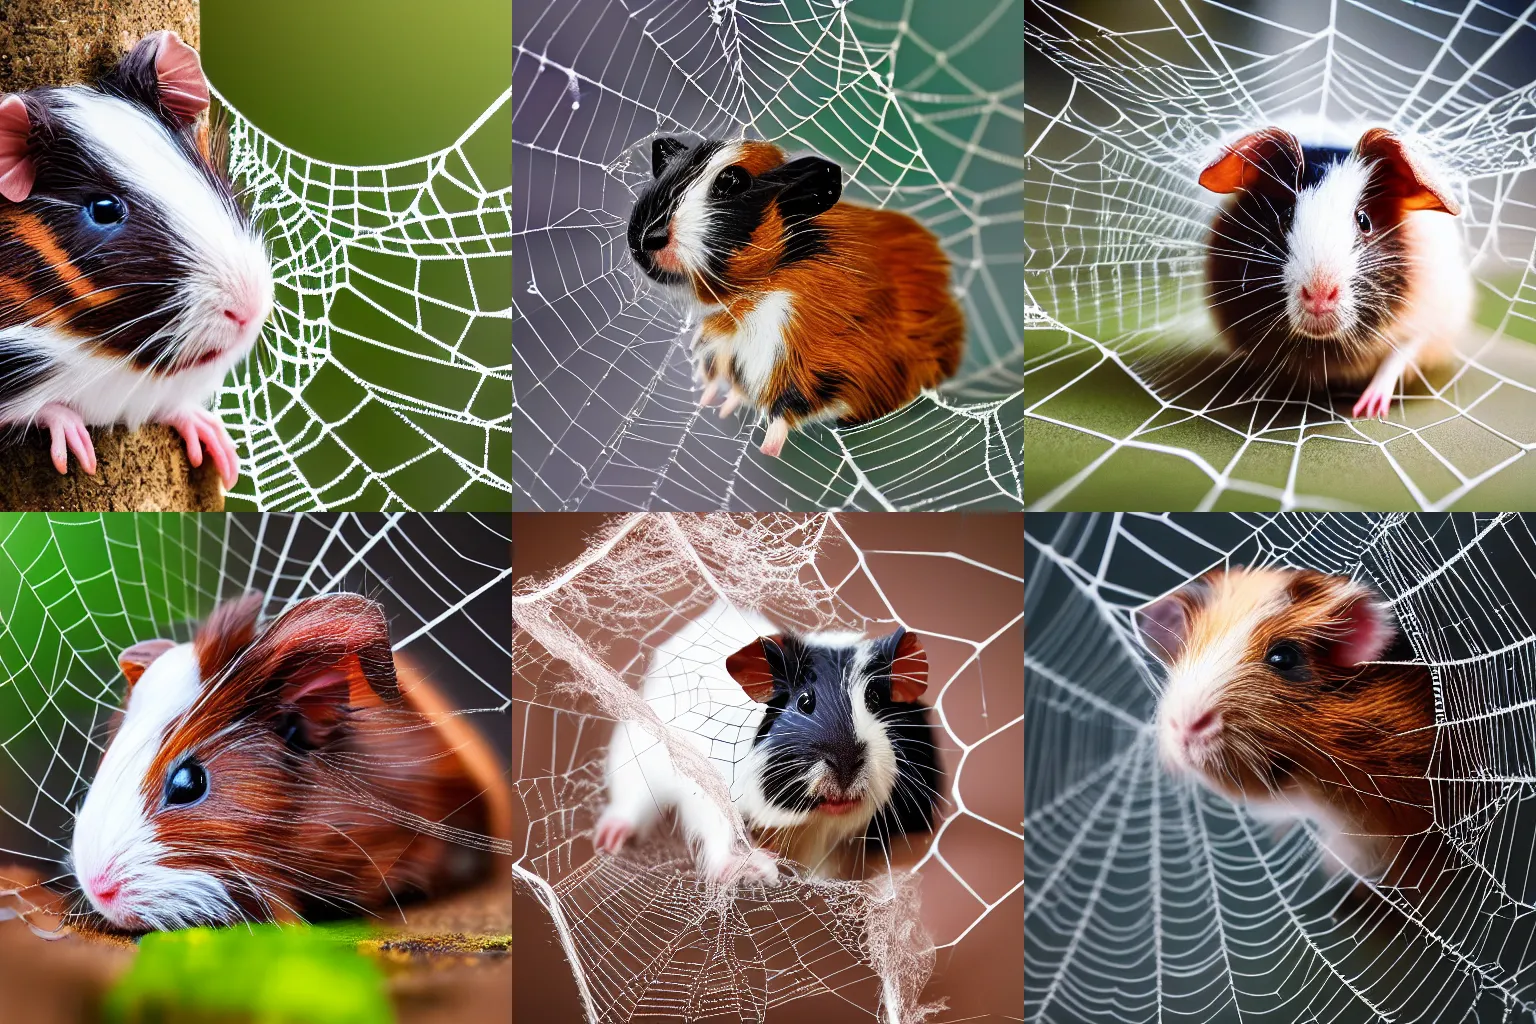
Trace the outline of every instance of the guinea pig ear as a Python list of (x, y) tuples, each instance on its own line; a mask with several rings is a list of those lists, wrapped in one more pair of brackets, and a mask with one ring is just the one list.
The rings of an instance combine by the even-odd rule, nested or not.
[(764, 176), (784, 183), (778, 196), (778, 203), (781, 215), (787, 220), (798, 220), (813, 217), (828, 210), (839, 201), (841, 194), (841, 171), (839, 165), (818, 157), (805, 157), (790, 162)]
[(1243, 189), (1261, 189), (1266, 186), (1289, 192), (1295, 190), (1303, 160), (1300, 144), (1290, 132), (1271, 126), (1249, 134), (1225, 147), (1221, 156), (1207, 166), (1199, 176), (1199, 184), (1212, 192), (1226, 194)]
[(215, 678), (254, 638), (256, 625), (264, 600), (259, 592), (249, 592), (238, 598), (220, 603), (200, 628), (194, 640), (194, 649), (198, 659), (200, 676), (205, 681)]
[(679, 153), (687, 149), (687, 145), (678, 139), (671, 137), (657, 137), (652, 143), (652, 162), (653, 178), (659, 178), (664, 172), (668, 163)]
[(141, 676), (154, 661), (167, 651), (176, 646), (175, 641), (164, 639), (155, 639), (137, 643), (125, 649), (120, 653), (118, 661), (131, 691)]
[(1390, 607), (1373, 596), (1363, 596), (1349, 604), (1340, 616), (1341, 630), (1339, 637), (1328, 647), (1327, 656), (1329, 661), (1338, 667), (1350, 667), (1377, 660), (1390, 648), (1397, 634)]
[(1167, 595), (1133, 613), (1133, 618), (1144, 645), (1165, 665), (1172, 665), (1181, 654), (1188, 635), (1189, 623), (1189, 608), (1183, 590)]
[(926, 653), (917, 635), (900, 628), (886, 639), (890, 645), (891, 661), (890, 679), (892, 700), (901, 703), (912, 703), (918, 701), (927, 688), (928, 676), (928, 663)]
[(783, 673), (786, 651), (791, 642), (784, 634), (774, 634), (753, 640), (726, 659), (726, 670), (752, 700), (762, 704), (772, 698), (776, 687), (776, 675)]
[(30, 119), (24, 102), (19, 95), (11, 94), (0, 100), (0, 195), (12, 202), (21, 202), (29, 197), (35, 180), (35, 166), (29, 154)]
[(115, 69), (102, 79), (101, 86), (108, 91), (129, 97), (155, 110), (176, 129), (188, 128), (209, 107), (210, 94), (197, 52), (172, 31), (162, 31), (145, 36), (120, 61)]
[(1357, 154), (1364, 159), (1379, 162), (1386, 193), (1399, 199), (1404, 210), (1434, 210), (1456, 215), (1460, 212), (1459, 203), (1440, 183), (1436, 182), (1425, 166), (1404, 145), (1396, 135), (1384, 128), (1373, 128), (1364, 133), (1356, 148)]

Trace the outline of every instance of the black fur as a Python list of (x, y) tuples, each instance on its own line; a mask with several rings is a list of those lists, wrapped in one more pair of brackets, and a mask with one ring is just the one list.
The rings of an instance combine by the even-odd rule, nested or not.
[[(860, 774), (867, 758), (867, 745), (855, 735), (851, 700), (874, 701), (873, 713), (887, 731), (896, 752), (898, 776), (892, 797), (871, 822), (870, 842), (888, 843), (891, 836), (930, 830), (940, 776), (931, 723), (926, 705), (892, 701), (890, 667), (903, 631), (899, 630), (873, 641), (864, 690), (851, 694), (846, 682), (855, 662), (856, 648), (810, 645), (788, 636), (781, 645), (763, 644), (775, 682), (753, 744), (767, 752), (763, 783), (764, 796), (774, 805), (790, 811), (810, 811), (816, 802), (805, 795), (804, 777), (818, 762), (824, 761), (842, 786), (850, 785)], [(815, 699), (811, 712), (803, 713), (798, 703), (807, 692)]]
[(818, 406), (811, 401), (792, 381), (771, 404), (768, 414), (771, 419), (789, 416), (799, 419), (809, 416)]

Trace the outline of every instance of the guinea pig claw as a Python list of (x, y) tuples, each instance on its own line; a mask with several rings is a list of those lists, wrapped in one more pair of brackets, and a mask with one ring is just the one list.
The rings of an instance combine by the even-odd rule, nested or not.
[(50, 451), (51, 461), (60, 474), (66, 474), (68, 469), (68, 453), (73, 452), (82, 469), (89, 475), (95, 475), (97, 465), (92, 439), (81, 415), (73, 409), (58, 403), (48, 403), (41, 408), (36, 417), (37, 425), (48, 428), (50, 435)]
[(601, 853), (615, 854), (620, 851), (632, 834), (633, 829), (629, 822), (605, 815), (597, 824), (593, 839), (594, 848)]
[(740, 406), (743, 396), (738, 390), (732, 387), (722, 403), (719, 412), (719, 417), (723, 419), (734, 413), (736, 409)]
[(218, 416), (206, 409), (196, 407), (167, 417), (163, 421), (178, 431), (186, 444), (189, 463), (194, 467), (201, 467), (205, 448), (212, 459), (226, 490), (232, 488), (238, 480), (238, 454), (233, 441)]
[(708, 380), (706, 384), (705, 388), (699, 400), (700, 407), (706, 407), (713, 404), (716, 394), (718, 386), (718, 381), (714, 380)]
[(1393, 390), (1379, 387), (1373, 382), (1356, 402), (1352, 410), (1353, 418), (1387, 418), (1393, 398)]

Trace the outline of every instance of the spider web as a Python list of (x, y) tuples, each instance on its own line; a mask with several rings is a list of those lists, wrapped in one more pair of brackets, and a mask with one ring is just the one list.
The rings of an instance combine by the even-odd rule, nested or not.
[[(1026, 614), (1026, 1019), (1041, 1021), (1528, 1021), (1536, 1019), (1536, 867), (1531, 852), (1536, 690), (1536, 538), (1526, 518), (1500, 515), (1282, 515), (1032, 516), (1027, 523)], [(1237, 565), (1300, 566), (1354, 577), (1375, 587), (1390, 603), (1419, 660), (1432, 668), (1438, 749), (1463, 770), (1436, 774), (1434, 813), (1453, 853), (1449, 887), (1433, 899), (1414, 902), (1393, 888), (1356, 901), (1350, 873), (1329, 884), (1311, 824), (1276, 829), (1203, 787), (1161, 769), (1152, 724), (1162, 673), (1136, 640), (1131, 610), (1213, 568)]]
[[(949, 591), (1023, 583), (1015, 571), (950, 552), (862, 550), (839, 517), (631, 514), (596, 539), (580, 559), (546, 579), (520, 580), (513, 601), (520, 639), (514, 643), (515, 676), (533, 698), (514, 703), (515, 785), (527, 833), (512, 870), (547, 909), (573, 972), (588, 1020), (610, 1024), (651, 1016), (692, 1021), (723, 1017), (761, 1023), (771, 1008), (812, 995), (840, 998), (850, 1019), (876, 1018), (887, 1024), (924, 1020), (943, 1007), (922, 994), (939, 950), (970, 957), (985, 952), (966, 936), (1021, 888), (1023, 879), (967, 867), (979, 842), (1019, 842), (1018, 805), (996, 795), (996, 777), (1018, 778), (1019, 761), (1006, 752), (1023, 737), (1015, 661), (993, 655), (998, 640), (1020, 629), (1018, 590), (972, 621), (967, 636), (925, 631), (923, 621), (905, 621), (880, 585), (882, 574), (919, 567)], [(778, 622), (806, 629), (840, 625), (880, 634), (900, 623), (921, 633), (931, 659), (928, 691), (944, 772), (932, 839), (893, 840), (891, 859), (871, 854), (868, 881), (812, 881), (798, 874), (777, 886), (728, 888), (696, 881), (692, 857), (668, 831), (629, 843), (619, 856), (592, 856), (588, 838), (604, 804), (604, 758), (615, 720), (650, 721), (667, 733), (637, 690), (657, 646), (722, 597), (743, 608), (765, 607)], [(667, 740), (675, 764), (696, 778), (733, 820), (740, 821), (713, 768), (673, 735)], [(951, 902), (953, 928), (928, 935), (919, 916), (920, 889)], [(722, 713), (715, 720), (717, 750), (750, 739)], [(933, 655), (942, 647), (955, 670), (944, 678)]]
[[(1019, 246), (1021, 148), (1017, 35), (1021, 0), (990, 0), (938, 8), (911, 0), (740, 2), (733, 0), (585, 0), (560, 4), (518, 0), (514, 46), (514, 161), (517, 190), (514, 336), (520, 367), (514, 402), (518, 426), (514, 484), (521, 503), (541, 509), (604, 508), (752, 509), (1020, 507), (1022, 412)], [(630, 209), (650, 177), (649, 140), (657, 134), (774, 140), (790, 151), (813, 150), (842, 164), (848, 200), (910, 212), (938, 235), (952, 262), (954, 286), (969, 324), (966, 357), (954, 381), (879, 421), (853, 428), (813, 427), (794, 436), (782, 462), (759, 455), (763, 428), (746, 412), (726, 421), (699, 406), (686, 349), (694, 325), (634, 267), (624, 238)]]
[[(19, 862), (55, 876), (68, 850), (73, 803), (84, 794), (102, 753), (109, 721), (123, 703), (118, 651), (140, 640), (166, 636), (185, 641), (219, 600), (257, 589), (266, 596), (264, 615), (273, 617), (297, 599), (344, 590), (365, 593), (385, 604), (395, 651), (406, 654), (495, 746), (506, 731), (510, 567), (507, 563), (510, 535), (506, 518), (456, 516), (450, 521), (417, 515), (236, 515), (21, 515), (0, 521), (0, 747), (0, 862)], [(67, 875), (52, 878), (61, 889), (73, 884)]]
[(216, 94), (229, 120), (229, 173), (243, 190), (273, 252), (276, 307), (257, 352), (226, 381), (215, 403), (241, 452), (242, 476), (229, 507), (303, 511), (355, 506), (386, 510), (506, 507), (511, 459), (509, 318), (510, 190), (503, 134), (510, 89), (492, 102), (452, 145), (418, 159), (374, 166), (343, 166), (304, 156), (263, 132)]
[[(1151, 508), (1491, 508), (1519, 506), (1533, 479), (1530, 403), (1536, 378), (1533, 321), (1533, 97), (1531, 7), (1512, 1), (1311, 0), (1232, 5), (1206, 0), (1177, 4), (1076, 5), (1032, 0), (1025, 27), (1029, 54), (1026, 261), (1028, 429), (1032, 467), (1026, 497), (1035, 508), (1122, 507), (1128, 480), (1152, 486)], [(1459, 346), (1466, 362), (1407, 395), (1385, 424), (1348, 418), (1350, 400), (1281, 387), (1257, 396), (1221, 365), (1204, 299), (1202, 261), (1216, 202), (1196, 181), (1217, 139), (1297, 114), (1388, 126), (1413, 136), (1453, 180), (1478, 290), (1478, 325)]]

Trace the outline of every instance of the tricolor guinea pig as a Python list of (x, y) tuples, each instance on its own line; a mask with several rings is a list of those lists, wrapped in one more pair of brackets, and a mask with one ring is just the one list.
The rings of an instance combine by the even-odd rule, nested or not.
[(665, 136), (652, 142), (653, 183), (640, 194), (629, 219), (628, 242), (634, 259), (649, 278), (679, 291), (704, 314), (691, 348), (697, 376), (705, 386), (700, 405), (708, 405), (723, 390), (722, 417), (745, 402), (768, 419), (762, 452), (778, 457), (790, 430), (815, 421), (833, 419), (844, 425), (863, 423), (896, 410), (956, 373), (966, 340), (963, 317), (950, 289), (948, 260), (933, 235), (908, 215), (841, 202), (841, 168), (817, 156), (786, 161), (782, 149), (765, 141), (702, 141), (692, 145)]
[(141, 40), (110, 73), (92, 85), (36, 89), (0, 98), (0, 425), (48, 429), (55, 468), (66, 473), (70, 451), (88, 474), (97, 464), (87, 425), (166, 423), (182, 434), (192, 466), (210, 454), (226, 486), (234, 485), (238, 471), (237, 451), (219, 419), (207, 407), (224, 378), (251, 350), (273, 305), (272, 271), (263, 242), (198, 139), (197, 125), (210, 97), (196, 53), (172, 32), (160, 32)]
[(1265, 378), (1307, 385), (1363, 388), (1351, 412), (1358, 417), (1385, 416), (1404, 374), (1436, 368), (1452, 360), (1455, 343), (1470, 323), (1473, 288), (1456, 216), (1460, 206), (1426, 161), (1386, 128), (1372, 128), (1351, 143), (1303, 141), (1280, 127), (1267, 127), (1233, 142), (1199, 175), (1201, 186), (1233, 197), (1222, 205), (1211, 230), (1206, 268), (1209, 306), (1222, 339)]
[(1136, 623), (1146, 646), (1168, 669), (1155, 723), (1161, 760), (1171, 772), (1192, 778), (1272, 822), (1303, 819), (1313, 823), (1334, 873), (1346, 868), (1362, 879), (1409, 887), (1430, 884), (1440, 846), (1433, 819), (1430, 767), (1436, 736), (1434, 692), (1428, 667), (1411, 663), (1413, 651), (1397, 629), (1389, 606), (1371, 588), (1349, 579), (1306, 570), (1236, 568), (1211, 573), (1136, 612)]
[(398, 672), (381, 606), (358, 595), (339, 594), (300, 601), (265, 626), (257, 626), (262, 597), (254, 595), (219, 606), (189, 644), (157, 639), (133, 645), (119, 657), (129, 687), (121, 714), (75, 820), (69, 861), (89, 907), (117, 929), (137, 931), (245, 921), (264, 921), (389, 912), (405, 899), (471, 881), (485, 870), (486, 837), (509, 838), (510, 798), (495, 753), (417, 673)]
[(695, 854), (699, 875), (719, 882), (735, 877), (770, 883), (779, 877), (775, 855), (790, 857), (819, 877), (839, 877), (863, 850), (856, 840), (883, 847), (896, 835), (929, 831), (941, 775), (927, 707), (917, 702), (927, 686), (927, 658), (916, 636), (903, 630), (871, 640), (854, 633), (791, 634), (777, 629), (761, 617), (719, 602), (658, 647), (644, 681), (642, 696), (674, 735), (697, 750), (717, 773), (747, 828), (757, 830), (773, 849), (752, 847), (696, 781), (679, 771), (665, 747), (640, 722), (620, 721), (615, 728), (606, 761), (608, 804), (597, 822), (593, 843), (600, 852), (615, 853), (671, 810)]

